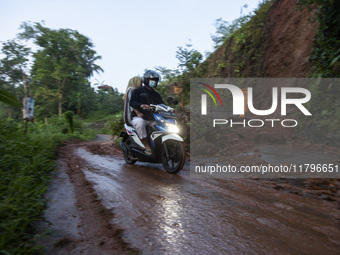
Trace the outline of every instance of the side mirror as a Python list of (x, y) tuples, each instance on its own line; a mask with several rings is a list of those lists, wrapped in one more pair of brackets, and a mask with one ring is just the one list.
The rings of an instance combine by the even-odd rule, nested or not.
[(173, 97), (167, 97), (166, 100), (167, 105), (168, 105), (172, 104), (173, 100)]
[(167, 105), (172, 105), (170, 104), (177, 105), (178, 103), (179, 102), (175, 99), (173, 99), (173, 97), (169, 97), (166, 99)]

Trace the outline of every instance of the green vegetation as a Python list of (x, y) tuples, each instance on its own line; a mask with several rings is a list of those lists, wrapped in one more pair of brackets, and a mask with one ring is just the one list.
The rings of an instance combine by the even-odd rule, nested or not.
[[(117, 136), (123, 128), (123, 110), (122, 95), (114, 88), (103, 86), (97, 92), (91, 85), (89, 79), (93, 73), (103, 71), (95, 62), (100, 58), (93, 49), (93, 44), (90, 39), (76, 31), (68, 29), (50, 29), (39, 23), (24, 23), (21, 27), (21, 32), (18, 37), (2, 44), (0, 64), (0, 190), (0, 216), (2, 220), (0, 226), (0, 254), (37, 254), (37, 249), (31, 246), (34, 233), (33, 224), (39, 217), (45, 206), (43, 195), (49, 183), (49, 176), (54, 167), (56, 148), (63, 141), (73, 139), (91, 139), (94, 135), (94, 129)], [(216, 35), (211, 37), (217, 49), (206, 58), (189, 44), (177, 49), (176, 54), (179, 64), (177, 70), (170, 70), (164, 67), (156, 67), (162, 74), (163, 80), (157, 89), (165, 100), (169, 97), (175, 98), (182, 104), (175, 107), (180, 116), (178, 120), (184, 130), (182, 135), (189, 141), (190, 135), (189, 131), (190, 123), (188, 106), (190, 101), (190, 78), (203, 77), (264, 77), (263, 63), (267, 42), (268, 16), (273, 0), (266, 0), (261, 2), (254, 14), (245, 15), (230, 23), (217, 19), (216, 24)], [(311, 77), (331, 78), (340, 76), (340, 24), (340, 1), (324, 0), (300, 0), (300, 6), (307, 6), (316, 11), (316, 21), (320, 25), (315, 38), (313, 53), (310, 59), (312, 65)], [(313, 97), (309, 107), (316, 122), (305, 123), (309, 138), (317, 142), (333, 143), (340, 140), (339, 126), (340, 122), (340, 102), (338, 98), (340, 88), (329, 83), (315, 83), (312, 93)], [(19, 102), (27, 96), (33, 96), (36, 101), (34, 112), (34, 122), (28, 122), (28, 134), (24, 136), (24, 127)], [(35, 45), (34, 50), (28, 48), (25, 40), (30, 40)]]
[(313, 66), (312, 69), (312, 77), (319, 77), (327, 78), (334, 77), (340, 77), (340, 15), (339, 11), (340, 5), (340, 1), (328, 0), (300, 0), (300, 6), (307, 6), (312, 11), (316, 11), (314, 22), (315, 20), (320, 24), (316, 34), (314, 48), (310, 60)]
[(18, 123), (14, 121), (2, 121), (0, 125), (0, 154), (0, 216), (1, 220), (0, 227), (0, 254), (38, 254), (38, 248), (34, 246), (34, 224), (39, 218), (45, 207), (44, 193), (49, 184), (51, 171), (55, 168), (56, 149), (59, 144), (64, 141), (74, 139), (93, 139), (94, 133), (88, 130), (84, 133), (78, 120), (74, 122), (74, 134), (63, 134), (63, 129), (68, 126), (64, 118), (55, 117), (50, 119), (48, 125), (39, 122), (35, 123), (29, 123), (28, 131), (28, 135), (24, 135), (24, 128), (23, 123)]
[(198, 66), (194, 73), (195, 77), (227, 77), (231, 78), (252, 77), (259, 77), (263, 76), (262, 71), (262, 67), (267, 41), (267, 27), (266, 22), (269, 12), (270, 7), (273, 1), (271, 0), (267, 0), (261, 2), (253, 14), (245, 15), (237, 19), (230, 24), (220, 19), (217, 20), (216, 29), (217, 36), (211, 36), (216, 45), (217, 49), (209, 56), (205, 62)]
[[(97, 91), (91, 86), (89, 79), (94, 73), (104, 71), (95, 62), (101, 58), (93, 49), (93, 44), (90, 39), (74, 30), (68, 29), (60, 29), (56, 30), (48, 28), (39, 23), (23, 23), (20, 29), (21, 33), (14, 40), (10, 40), (2, 44), (1, 52), (4, 57), (0, 61), (0, 89), (9, 93), (19, 101), (28, 96), (33, 96), (35, 100), (34, 114), (36, 119), (41, 120), (56, 115), (62, 116), (63, 112), (70, 111), (84, 119), (93, 112), (100, 112), (100, 115), (111, 115), (121, 111), (123, 107), (121, 98), (122, 96), (117, 89), (107, 86)], [(21, 111), (12, 106), (1, 103), (0, 114), (0, 118), (21, 119)], [(25, 46), (27, 40), (31, 41), (35, 46), (33, 50)], [(4, 93), (0, 92), (0, 102), (4, 97)]]
[(169, 95), (169, 87), (180, 87), (182, 91), (180, 95), (170, 94), (173, 97), (177, 97), (178, 101), (183, 103), (184, 107), (180, 109), (181, 113), (179, 121), (187, 124), (182, 126), (185, 130), (186, 137), (189, 139), (189, 113), (188, 106), (190, 102), (190, 79), (194, 78), (233, 77), (237, 78), (244, 77), (261, 77), (262, 67), (266, 47), (267, 37), (266, 19), (273, 0), (265, 0), (260, 3), (254, 14), (241, 16), (230, 24), (219, 18), (216, 22), (216, 35), (212, 36), (214, 42), (217, 49), (208, 56), (206, 60), (202, 62), (203, 59), (202, 54), (193, 49), (191, 44), (187, 44), (186, 47), (178, 47), (176, 54), (179, 64), (179, 70), (169, 70), (163, 67), (157, 67), (166, 79), (160, 85), (158, 89), (163, 97), (167, 98)]
[[(93, 45), (90, 39), (73, 30), (67, 29), (52, 30), (39, 23), (30, 24), (24, 23), (21, 28), (22, 32), (18, 38), (3, 43), (1, 49), (2, 57), (0, 61), (0, 156), (0, 254), (35, 254), (39, 253), (39, 248), (34, 247), (34, 224), (45, 208), (44, 193), (49, 184), (50, 174), (54, 168), (57, 148), (63, 141), (77, 139), (85, 140), (94, 139), (95, 129), (110, 133), (110, 129), (105, 123), (112, 119), (113, 115), (123, 110), (122, 96), (117, 89), (106, 86), (96, 92), (90, 85), (89, 79), (93, 73), (102, 69), (94, 63), (100, 58), (93, 49)], [(34, 96), (36, 104), (34, 108), (34, 122), (24, 122), (22, 114), (20, 101), (29, 96)], [(23, 40), (31, 40), (35, 47), (35, 52), (28, 48)]]
[(68, 111), (64, 113), (64, 116), (66, 121), (68, 125), (68, 132), (73, 133), (74, 129), (73, 120), (73, 113), (72, 111)]
[(117, 145), (121, 140), (121, 138), (119, 136), (122, 130), (124, 130), (124, 126), (123, 111), (119, 113), (115, 114), (109, 123), (112, 137), (113, 137)]
[(269, 10), (273, 0), (267, 0), (260, 3), (254, 14), (244, 15), (234, 21), (231, 24), (221, 19), (216, 20), (216, 35), (213, 35), (212, 38), (216, 46), (216, 51), (210, 54), (206, 60), (202, 63), (203, 55), (191, 48), (190, 44), (185, 45), (188, 47), (178, 47), (176, 54), (182, 73), (177, 70), (171, 71), (164, 68), (158, 68), (167, 79), (161, 86), (179, 86), (183, 88), (184, 101), (186, 105), (189, 103), (190, 89), (190, 78), (203, 77), (207, 78), (220, 77), (261, 77), (261, 71), (267, 39), (267, 32), (266, 21)]
[[(316, 11), (315, 18), (312, 22), (318, 22), (319, 26), (315, 37), (313, 51), (310, 60), (312, 66), (311, 73), (311, 77), (318, 78), (340, 78), (340, 72), (340, 1), (324, 0), (302, 0), (300, 3), (301, 7), (306, 5), (312, 11)], [(313, 97), (310, 103), (310, 108), (313, 113), (313, 121), (309, 122), (308, 134), (311, 140), (340, 146), (340, 133), (339, 129), (340, 123), (340, 102), (339, 98), (340, 92), (340, 87), (333, 84), (331, 80), (320, 82), (314, 85), (312, 93)]]
[(40, 100), (44, 105), (54, 97), (54, 107), (57, 107), (59, 116), (61, 116), (63, 111), (63, 105), (66, 100), (79, 110), (83, 109), (85, 101), (83, 97), (77, 92), (89, 89), (88, 79), (92, 76), (93, 72), (98, 72), (103, 70), (94, 62), (100, 58), (92, 48), (93, 44), (88, 38), (73, 30), (67, 29), (52, 30), (43, 26), (39, 23), (32, 24), (24, 23), (20, 28), (24, 31), (20, 33), (20, 38), (28, 40), (32, 39), (35, 43), (39, 47), (37, 51), (33, 53), (34, 61), (31, 72), (32, 78), (35, 86), (35, 93)]
[[(216, 20), (216, 34), (212, 36), (216, 50), (208, 56), (206, 60), (201, 62), (202, 58), (194, 58), (198, 55), (194, 49), (179, 47), (179, 51), (176, 52), (182, 72), (175, 70), (169, 70), (163, 67), (159, 69), (167, 79), (159, 87), (164, 96), (169, 94), (165, 87), (181, 87), (183, 91), (180, 96), (185, 105), (189, 104), (190, 92), (190, 79), (198, 77), (212, 78), (217, 77), (241, 78), (246, 77), (265, 77), (265, 72), (263, 64), (268, 42), (268, 28), (270, 27), (268, 15), (274, 0), (263, 0), (253, 14), (243, 16), (229, 23), (220, 18)], [(310, 77), (317, 78), (327, 78), (340, 77), (340, 11), (340, 2), (329, 0), (299, 0), (300, 7), (308, 6), (311, 11), (315, 11), (315, 20), (319, 25), (314, 42), (313, 52), (310, 58), (311, 65)], [(314, 84), (312, 91), (312, 99), (308, 107), (313, 114), (313, 121), (304, 122), (303, 131), (311, 141), (339, 146), (340, 136), (339, 126), (340, 122), (340, 102), (337, 97), (340, 93), (340, 88), (330, 81)], [(191, 64), (194, 59), (195, 66)], [(277, 66), (278, 69), (283, 67)]]
[(1, 89), (0, 90), (0, 101), (8, 105), (9, 105), (13, 106), (17, 108), (21, 108), (21, 104), (20, 103), (15, 97), (5, 90)]

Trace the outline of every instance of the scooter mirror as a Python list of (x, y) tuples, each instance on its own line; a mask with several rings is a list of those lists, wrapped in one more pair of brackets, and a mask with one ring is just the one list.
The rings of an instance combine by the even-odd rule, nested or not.
[(167, 97), (166, 101), (167, 103), (167, 105), (169, 105), (173, 103), (173, 98), (171, 97)]

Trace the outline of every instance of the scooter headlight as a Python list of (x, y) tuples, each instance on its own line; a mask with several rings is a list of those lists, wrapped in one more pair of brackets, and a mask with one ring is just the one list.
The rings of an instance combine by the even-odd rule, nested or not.
[(178, 133), (179, 132), (179, 128), (175, 125), (174, 124), (166, 123), (166, 125), (168, 129), (169, 132), (174, 133)]

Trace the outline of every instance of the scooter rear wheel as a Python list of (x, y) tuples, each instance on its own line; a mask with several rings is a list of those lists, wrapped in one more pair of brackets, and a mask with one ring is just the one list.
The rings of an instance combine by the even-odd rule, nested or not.
[(134, 159), (130, 152), (127, 148), (129, 147), (130, 143), (130, 141), (127, 141), (127, 146), (125, 146), (126, 149), (124, 150), (123, 148), (123, 153), (125, 162), (128, 164), (134, 164), (138, 161), (135, 159)]
[(163, 149), (162, 156), (162, 162), (163, 166), (168, 173), (172, 173), (173, 174), (177, 173), (183, 168), (185, 161), (185, 152), (183, 144), (177, 141), (171, 140), (167, 140), (165, 145), (166, 145), (168, 153), (168, 158), (165, 149)]

